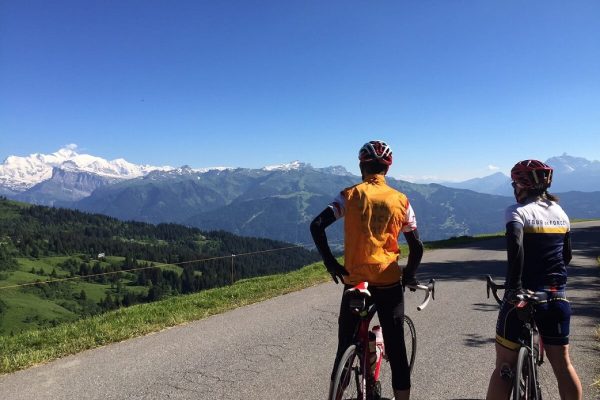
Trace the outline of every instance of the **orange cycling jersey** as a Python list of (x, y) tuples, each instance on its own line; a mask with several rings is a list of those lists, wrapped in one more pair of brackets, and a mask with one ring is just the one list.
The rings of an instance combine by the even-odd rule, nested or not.
[(400, 281), (402, 273), (398, 263), (400, 252), (398, 244), (398, 237), (401, 232), (409, 232), (417, 229), (416, 218), (408, 200), (404, 194), (388, 186), (383, 175), (368, 175), (361, 184), (344, 189), (329, 206), (333, 209), (336, 219), (345, 218), (344, 228), (345, 234), (345, 267), (349, 273), (348, 277), (343, 279), (345, 283), (353, 285), (363, 281), (382, 286), (396, 283)]

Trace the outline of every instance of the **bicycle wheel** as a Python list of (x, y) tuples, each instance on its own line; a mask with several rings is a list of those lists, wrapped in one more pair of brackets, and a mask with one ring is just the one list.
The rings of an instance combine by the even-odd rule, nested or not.
[[(392, 378), (391, 367), (388, 359), (384, 356), (381, 362), (380, 368), (379, 379), (375, 384), (374, 389), (374, 399), (393, 399), (394, 395), (392, 387)], [(412, 373), (416, 357), (417, 344), (415, 327), (413, 322), (409, 317), (405, 315), (403, 324), (405, 346), (410, 373)]]
[(538, 393), (534, 366), (531, 359), (529, 351), (526, 347), (521, 347), (518, 354), (517, 365), (515, 373), (512, 400), (540, 400), (539, 391)]
[(410, 371), (411, 375), (415, 361), (417, 348), (417, 343), (416, 332), (414, 324), (412, 320), (406, 315), (404, 315), (404, 338), (407, 356)]
[(341, 358), (336, 371), (334, 381), (330, 395), (330, 400), (363, 400), (364, 396), (361, 390), (361, 384), (363, 377), (363, 373), (361, 365), (361, 358), (360, 358), (355, 345), (350, 345)]

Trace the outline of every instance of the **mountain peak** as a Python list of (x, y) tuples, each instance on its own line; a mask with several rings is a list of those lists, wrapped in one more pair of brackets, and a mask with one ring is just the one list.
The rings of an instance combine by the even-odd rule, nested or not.
[(265, 166), (262, 170), (269, 171), (282, 171), (299, 170), (308, 167), (310, 167), (310, 164), (304, 163), (297, 160), (285, 164), (275, 165)]
[(129, 179), (143, 176), (153, 170), (168, 170), (172, 167), (158, 167), (132, 164), (121, 158), (111, 161), (87, 154), (80, 154), (76, 152), (77, 145), (67, 145), (50, 154), (35, 153), (25, 157), (17, 156), (9, 156), (0, 167), (0, 185), (18, 193), (24, 191), (43, 181), (51, 179), (53, 168), (57, 168), (75, 172), (83, 172), (95, 174), (99, 176), (115, 179)]
[(353, 174), (348, 171), (345, 167), (339, 165), (333, 166), (332, 166), (321, 168), (318, 169), (323, 172), (341, 176), (352, 176)]
[(57, 156), (55, 157), (59, 158), (63, 158), (69, 160), (79, 155), (76, 151), (75, 153), (75, 148), (70, 146), (67, 146), (60, 149), (51, 155)]
[(585, 170), (592, 171), (600, 171), (600, 161), (591, 161), (587, 159), (580, 157), (571, 156), (564, 152), (561, 156), (553, 157), (548, 159), (546, 163), (555, 169), (555, 172), (561, 173), (565, 173), (569, 174), (575, 171), (581, 171)]

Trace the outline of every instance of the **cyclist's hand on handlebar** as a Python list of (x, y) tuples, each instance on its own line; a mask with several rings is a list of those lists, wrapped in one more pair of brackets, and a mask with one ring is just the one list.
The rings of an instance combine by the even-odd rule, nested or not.
[(332, 261), (325, 263), (326, 268), (329, 273), (331, 274), (333, 280), (337, 285), (338, 283), (338, 279), (343, 282), (343, 276), (345, 276), (349, 275), (349, 274), (345, 268), (345, 267), (340, 264), (337, 260), (332, 260)]
[(534, 293), (530, 291), (525, 289), (506, 289), (504, 297), (509, 303), (517, 303), (523, 300), (523, 296), (529, 294), (530, 294)]
[(420, 284), (419, 283), (419, 282), (414, 275), (404, 275), (402, 281), (404, 288), (408, 287), (410, 291), (414, 292), (416, 291), (415, 287)]

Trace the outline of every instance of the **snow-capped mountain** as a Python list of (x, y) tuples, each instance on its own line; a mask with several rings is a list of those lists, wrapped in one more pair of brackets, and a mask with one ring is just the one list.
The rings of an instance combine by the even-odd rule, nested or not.
[(272, 165), (261, 168), (265, 171), (283, 171), (298, 170), (303, 168), (307, 166), (308, 165), (299, 161), (296, 160), (289, 163), (277, 165)]
[(575, 172), (600, 172), (600, 161), (591, 161), (584, 158), (571, 156), (563, 152), (563, 155), (551, 158), (546, 161), (546, 163), (553, 167), (556, 173), (567, 174)]
[(67, 204), (89, 196), (100, 187), (112, 184), (121, 181), (121, 179), (106, 177), (92, 173), (77, 171), (70, 171), (66, 169), (54, 167), (52, 171), (52, 177), (35, 185), (26, 191), (15, 194), (9, 197), (18, 200), (36, 204), (53, 206)]
[(274, 165), (266, 166), (262, 168), (262, 171), (266, 171), (270, 172), (275, 171), (297, 171), (307, 169), (314, 169), (325, 173), (329, 173), (334, 175), (347, 176), (352, 176), (353, 174), (348, 171), (342, 166), (332, 166), (321, 168), (314, 168), (310, 163), (306, 163), (296, 160), (289, 163)]
[[(600, 191), (600, 161), (592, 161), (584, 158), (571, 156), (564, 153), (563, 155), (550, 158), (544, 162), (554, 168), (553, 181), (549, 191), (555, 193), (574, 191), (589, 192)], [(498, 172), (482, 178), (476, 178), (460, 182), (439, 182), (440, 184), (448, 187), (466, 189), (489, 194), (512, 196), (513, 190), (510, 184), (510, 177)]]
[(546, 163), (554, 168), (553, 182), (551, 188), (553, 192), (578, 191), (582, 191), (587, 192), (600, 190), (600, 161), (591, 161), (584, 158), (571, 156), (566, 154), (548, 159)]
[(71, 172), (82, 172), (94, 174), (101, 177), (120, 180), (136, 178), (145, 175), (154, 170), (169, 170), (173, 168), (166, 166), (159, 167), (147, 165), (136, 165), (121, 158), (110, 161), (87, 154), (80, 154), (75, 151), (75, 146), (67, 146), (51, 154), (32, 154), (26, 157), (10, 156), (0, 166), (0, 187), (13, 192), (23, 192), (42, 182), (52, 178), (54, 167)]

